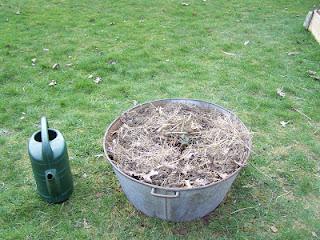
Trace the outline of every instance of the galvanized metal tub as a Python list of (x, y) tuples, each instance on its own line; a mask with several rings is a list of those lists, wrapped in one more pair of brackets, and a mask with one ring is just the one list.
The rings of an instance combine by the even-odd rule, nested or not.
[[(104, 138), (103, 146), (105, 155), (107, 159), (111, 164), (116, 175), (125, 194), (131, 203), (139, 210), (145, 214), (152, 217), (157, 217), (162, 219), (176, 222), (189, 221), (205, 216), (216, 208), (222, 202), (234, 181), (242, 168), (243, 167), (238, 168), (234, 173), (225, 179), (205, 186), (187, 189), (183, 188), (170, 188), (162, 187), (142, 182), (126, 174), (120, 169), (115, 164), (108, 155), (106, 143), (111, 141), (111, 133), (118, 129), (123, 124), (118, 117), (107, 129)], [(241, 124), (245, 127), (243, 123), (231, 112), (217, 105), (199, 100), (185, 99), (163, 99), (138, 105), (128, 110), (128, 112), (134, 109), (143, 107), (151, 103), (155, 106), (161, 106), (170, 103), (178, 103), (195, 105), (204, 109), (215, 109), (230, 116), (239, 120)], [(251, 148), (251, 141), (248, 146)], [(250, 151), (247, 157), (249, 157)]]

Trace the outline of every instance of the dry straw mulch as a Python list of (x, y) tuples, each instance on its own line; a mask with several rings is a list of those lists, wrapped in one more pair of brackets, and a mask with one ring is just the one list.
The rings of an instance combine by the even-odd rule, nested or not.
[(189, 188), (203, 186), (226, 178), (240, 167), (244, 165), (250, 150), (250, 135), (247, 129), (235, 118), (214, 110), (200, 109), (199, 106), (173, 103), (158, 107), (150, 104), (131, 110), (120, 117), (122, 124), (118, 130), (111, 133), (112, 141), (107, 144), (107, 150), (110, 157), (119, 168), (128, 175), (144, 182), (164, 187)]

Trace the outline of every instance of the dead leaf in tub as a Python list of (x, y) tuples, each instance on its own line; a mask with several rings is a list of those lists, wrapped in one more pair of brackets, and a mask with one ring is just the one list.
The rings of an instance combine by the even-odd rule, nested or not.
[(186, 164), (181, 171), (184, 175), (187, 175), (189, 171), (193, 170), (192, 169), (192, 167), (188, 164)]
[(203, 186), (207, 184), (208, 182), (208, 181), (204, 179), (199, 179), (199, 178), (195, 180), (194, 184), (198, 186)]
[(162, 115), (163, 113), (163, 109), (160, 105), (159, 107), (155, 109), (158, 111), (159, 115)]
[(275, 226), (271, 226), (270, 228), (273, 233), (277, 233), (278, 231), (278, 230)]
[(229, 148), (225, 148), (222, 152), (223, 155), (227, 155), (228, 154), (230, 149)]
[(282, 97), (285, 97), (286, 94), (285, 93), (283, 90), (283, 88), (277, 88), (277, 94)]
[(185, 180), (185, 186), (188, 188), (192, 188), (192, 186), (190, 182), (190, 180)]
[(152, 180), (151, 177), (156, 175), (160, 172), (153, 170), (151, 170), (148, 174), (142, 175), (142, 177), (146, 182), (150, 182), (151, 184)]
[(199, 123), (195, 123), (193, 120), (191, 123), (191, 129), (194, 130), (198, 130), (202, 129), (202, 127)]
[(228, 174), (224, 173), (218, 173), (219, 175), (222, 179), (226, 179), (228, 176)]
[(164, 162), (162, 165), (162, 166), (167, 168), (170, 169), (175, 169), (177, 165), (177, 163), (170, 163)]

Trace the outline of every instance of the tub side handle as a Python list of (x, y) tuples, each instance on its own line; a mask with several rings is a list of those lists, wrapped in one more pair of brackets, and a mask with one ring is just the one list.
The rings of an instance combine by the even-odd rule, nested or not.
[(179, 197), (179, 192), (175, 191), (174, 193), (176, 194), (172, 195), (160, 194), (155, 192), (155, 188), (152, 188), (150, 193), (152, 196), (164, 198), (175, 198)]

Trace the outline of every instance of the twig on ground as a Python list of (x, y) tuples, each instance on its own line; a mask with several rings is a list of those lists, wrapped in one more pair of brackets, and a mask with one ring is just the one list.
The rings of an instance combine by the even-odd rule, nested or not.
[(293, 110), (299, 113), (303, 116), (307, 118), (308, 120), (312, 121), (312, 119), (301, 111), (295, 108), (293, 108)]
[(276, 197), (275, 202), (281, 197), (282, 197), (291, 193), (291, 191), (287, 191), (289, 192), (286, 192)]
[(247, 208), (242, 208), (232, 212), (231, 215), (245, 210), (250, 209), (254, 209), (257, 207), (245, 207)]

